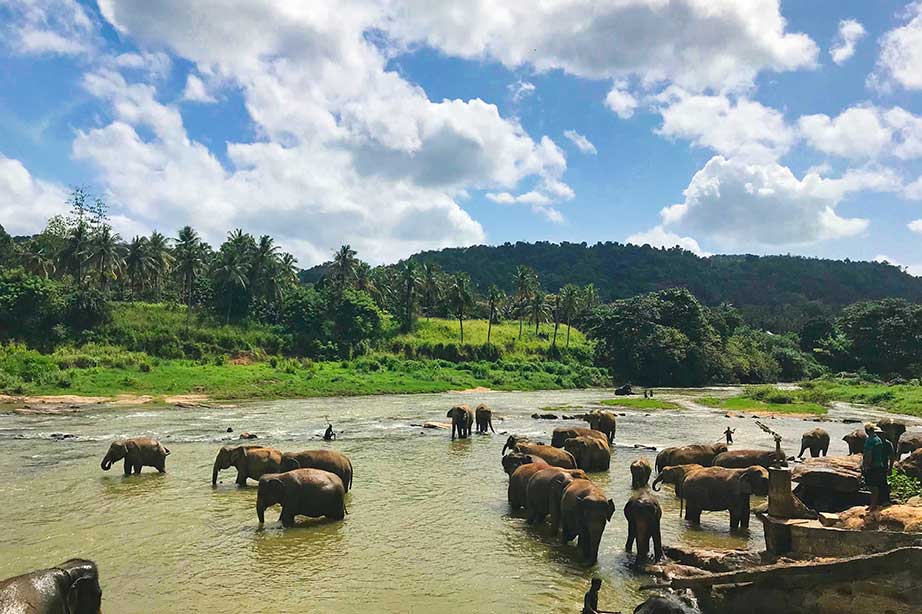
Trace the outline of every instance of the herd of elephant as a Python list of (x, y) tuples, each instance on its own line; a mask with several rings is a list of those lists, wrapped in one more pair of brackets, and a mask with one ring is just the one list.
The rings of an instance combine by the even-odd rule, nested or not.
[[(345, 494), (352, 487), (353, 469), (350, 459), (345, 455), (334, 450), (318, 449), (296, 452), (282, 452), (274, 448), (258, 445), (222, 446), (213, 464), (212, 485), (216, 487), (219, 471), (233, 467), (237, 470), (236, 485), (245, 486), (249, 478), (258, 481), (256, 509), (259, 522), (264, 523), (264, 510), (275, 505), (281, 505), (280, 520), (284, 526), (292, 526), (296, 515), (342, 520), (346, 516)], [(115, 441), (111, 444), (101, 463), (102, 470), (109, 470), (115, 462), (124, 459), (124, 474), (140, 473), (143, 466), (155, 467), (160, 473), (165, 473), (165, 461), (171, 451), (154, 438), (141, 437)]]

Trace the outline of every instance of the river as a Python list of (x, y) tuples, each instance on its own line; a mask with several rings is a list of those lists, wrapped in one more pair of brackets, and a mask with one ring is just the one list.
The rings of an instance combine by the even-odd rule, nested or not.
[[(500, 452), (506, 437), (499, 434), (452, 442), (448, 432), (410, 426), (428, 420), (443, 421), (451, 404), (485, 402), (496, 411), (495, 430), (549, 438), (553, 428), (567, 421), (536, 421), (529, 416), (543, 406), (569, 405), (573, 414), (612, 394), (607, 390), (515, 393), (403, 395), (246, 403), (232, 408), (91, 407), (69, 415), (0, 414), (0, 472), (4, 477), (0, 515), (0, 579), (80, 555), (99, 563), (105, 611), (116, 614), (270, 612), (354, 613), (429, 612), (577, 612), (592, 575), (603, 577), (602, 607), (630, 612), (642, 598), (637, 587), (650, 579), (632, 572), (623, 548), (627, 530), (621, 509), (629, 494), (629, 464), (641, 455), (653, 459), (655, 452), (635, 449), (633, 444), (664, 446), (717, 440), (728, 424), (735, 428), (737, 447), (772, 447), (772, 441), (749, 417), (728, 419), (720, 412), (702, 408), (650, 412), (622, 410), (610, 472), (590, 476), (615, 500), (617, 511), (604, 535), (597, 567), (585, 568), (576, 559), (575, 545), (563, 546), (508, 511)], [(289, 451), (328, 445), (349, 455), (355, 468), (354, 488), (347, 496), (348, 515), (344, 522), (303, 521), (299, 527), (284, 530), (277, 521), (278, 507), (268, 511), (265, 528), (258, 527), (255, 511), (255, 484), (241, 490), (234, 485), (235, 469), (222, 472), (218, 488), (209, 485), (215, 452), (245, 430), (260, 434), (259, 442)], [(687, 528), (678, 515), (678, 504), (668, 487), (661, 494), (664, 544), (763, 548), (762, 528), (755, 518), (747, 535), (730, 535), (726, 512), (705, 513), (700, 529)], [(157, 437), (172, 450), (164, 476), (147, 467), (141, 476), (122, 477), (120, 462), (108, 473), (98, 467), (111, 439), (144, 435)], [(800, 433), (817, 425), (795, 417), (765, 420), (783, 435), (787, 454), (798, 453)], [(823, 424), (832, 436), (832, 455), (846, 451), (841, 437), (856, 426), (836, 421)], [(330, 445), (317, 441), (329, 418), (341, 436)], [(687, 398), (699, 391), (662, 391), (657, 398)], [(837, 420), (856, 411), (838, 406), (829, 415)], [(53, 433), (72, 433), (73, 439), (55, 440)]]

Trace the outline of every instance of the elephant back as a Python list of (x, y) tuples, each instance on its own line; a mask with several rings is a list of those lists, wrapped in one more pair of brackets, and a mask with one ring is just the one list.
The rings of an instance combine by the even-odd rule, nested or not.
[(567, 440), (579, 437), (592, 437), (601, 440), (608, 441), (607, 435), (595, 429), (582, 427), (556, 427), (553, 432), (551, 445), (556, 448), (563, 448)]
[(759, 465), (767, 469), (778, 459), (775, 451), (761, 450), (754, 449), (750, 450), (742, 449), (744, 450), (734, 450), (722, 453), (716, 456), (713, 461), (713, 467), (720, 467), (738, 469), (744, 469), (754, 465)]

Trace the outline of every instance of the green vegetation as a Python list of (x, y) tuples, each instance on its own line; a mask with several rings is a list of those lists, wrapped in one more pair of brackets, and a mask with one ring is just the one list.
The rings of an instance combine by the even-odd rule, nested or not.
[(763, 386), (748, 386), (742, 395), (723, 399), (711, 397), (704, 397), (697, 399), (698, 403), (706, 406), (730, 411), (749, 412), (762, 412), (796, 414), (808, 414), (821, 415), (826, 414), (829, 397), (819, 390), (813, 388), (801, 389), (780, 389), (774, 386)]
[(873, 382), (856, 376), (854, 377), (839, 377), (827, 379), (818, 379), (804, 384), (821, 392), (830, 399), (852, 403), (872, 405), (885, 408), (890, 411), (898, 413), (916, 416), (922, 416), (922, 383), (917, 378), (902, 384), (887, 384), (880, 382)]
[(682, 409), (677, 403), (666, 401), (655, 399), (609, 399), (598, 401), (603, 405), (639, 409), (655, 410), (660, 409), (670, 410), (671, 409)]
[(891, 492), (891, 499), (896, 503), (904, 503), (909, 499), (913, 497), (922, 495), (922, 482), (896, 469), (893, 469), (887, 479)]

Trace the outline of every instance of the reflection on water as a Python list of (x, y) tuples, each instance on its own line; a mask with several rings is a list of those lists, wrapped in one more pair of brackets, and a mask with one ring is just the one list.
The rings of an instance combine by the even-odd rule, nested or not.
[[(738, 447), (772, 447), (772, 441), (748, 419), (729, 420), (711, 411), (631, 412), (620, 420), (611, 471), (590, 476), (616, 501), (617, 510), (603, 538), (597, 567), (584, 568), (575, 557), (575, 543), (564, 547), (542, 527), (528, 527), (522, 518), (510, 515), (506, 503), (506, 477), (499, 464), (505, 431), (549, 439), (552, 428), (565, 422), (534, 421), (528, 416), (542, 406), (571, 404), (574, 410), (611, 394), (601, 391), (561, 392), (418, 395), (257, 403), (229, 409), (94, 409), (66, 416), (0, 416), (0, 473), (5, 476), (0, 538), (0, 578), (79, 556), (96, 559), (101, 569), (105, 611), (123, 614), (158, 612), (218, 613), (223, 612), (544, 612), (577, 611), (591, 576), (603, 576), (602, 602), (606, 608), (630, 611), (642, 599), (636, 587), (650, 580), (631, 571), (623, 548), (627, 532), (621, 509), (629, 494), (629, 464), (641, 455), (652, 459), (654, 452), (635, 449), (634, 444), (662, 446), (716, 440), (729, 422), (733, 425)], [(278, 507), (268, 512), (266, 526), (257, 526), (254, 485), (237, 489), (233, 469), (221, 473), (218, 488), (210, 487), (211, 469), (216, 449), (244, 430), (260, 434), (259, 442), (290, 450), (327, 446), (350, 455), (355, 469), (354, 488), (345, 498), (349, 514), (344, 522), (305, 520), (289, 530), (277, 523)], [(730, 535), (727, 513), (704, 514), (701, 529), (688, 528), (679, 518), (677, 502), (667, 487), (662, 493), (664, 543), (716, 547), (762, 547), (761, 525), (754, 521), (748, 534)], [(119, 464), (106, 474), (98, 466), (111, 438), (144, 435), (157, 437), (172, 450), (164, 476), (146, 467), (140, 476), (123, 477)], [(410, 424), (443, 420), (446, 408), (458, 402), (488, 402), (503, 420), (493, 419), (498, 435), (451, 441), (447, 431), (425, 431)], [(800, 433), (816, 425), (796, 419), (776, 419), (769, 424), (783, 435), (788, 454), (797, 453)], [(845, 451), (841, 437), (855, 426), (828, 422), (833, 454)], [(328, 444), (318, 440), (330, 418), (342, 439)], [(74, 439), (54, 440), (51, 433), (73, 433)]]

